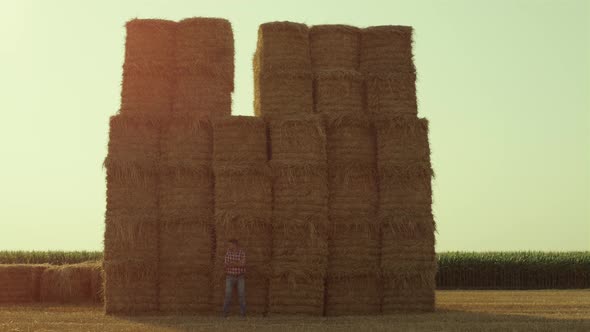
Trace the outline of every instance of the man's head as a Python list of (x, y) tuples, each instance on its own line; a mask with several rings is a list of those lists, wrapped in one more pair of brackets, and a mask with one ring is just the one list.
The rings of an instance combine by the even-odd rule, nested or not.
[(238, 240), (234, 238), (233, 238), (228, 241), (229, 247), (231, 249), (238, 249)]

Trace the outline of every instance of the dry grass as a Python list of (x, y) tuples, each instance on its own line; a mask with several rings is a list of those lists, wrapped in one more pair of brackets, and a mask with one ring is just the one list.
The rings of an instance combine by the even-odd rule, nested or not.
[(406, 331), (549, 331), (586, 331), (590, 329), (590, 290), (549, 290), (545, 291), (437, 291), (437, 309), (436, 313), (418, 314), (406, 314), (378, 316), (354, 316), (327, 318), (323, 317), (271, 316), (266, 318), (256, 317), (224, 319), (210, 316), (201, 317), (197, 316), (161, 316), (129, 317), (105, 316), (100, 306), (0, 306), (0, 331), (185, 331), (225, 331), (229, 330), (252, 331), (389, 331), (393, 330)]

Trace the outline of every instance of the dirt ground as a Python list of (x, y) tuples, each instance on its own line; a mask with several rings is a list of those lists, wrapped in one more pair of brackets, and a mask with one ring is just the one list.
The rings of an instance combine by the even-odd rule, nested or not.
[(0, 306), (0, 331), (26, 332), (33, 331), (278, 331), (282, 332), (291, 331), (590, 331), (590, 289), (584, 290), (506, 291), (437, 291), (437, 309), (436, 313), (418, 314), (401, 314), (381, 316), (311, 317), (298, 316), (241, 317), (231, 317), (224, 319), (220, 317), (178, 316), (120, 317), (104, 316), (101, 307), (91, 306), (60, 306), (56, 305)]

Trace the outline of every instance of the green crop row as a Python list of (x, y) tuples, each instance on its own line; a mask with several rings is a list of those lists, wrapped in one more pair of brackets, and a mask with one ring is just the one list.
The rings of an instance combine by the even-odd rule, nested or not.
[(81, 263), (81, 262), (101, 260), (103, 255), (102, 252), (96, 251), (0, 251), (0, 264), (52, 264), (57, 265)]

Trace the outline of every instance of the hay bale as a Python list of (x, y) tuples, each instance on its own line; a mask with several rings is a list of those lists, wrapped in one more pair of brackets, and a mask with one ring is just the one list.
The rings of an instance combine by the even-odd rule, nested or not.
[(433, 217), (431, 207), (431, 201), (426, 198), (425, 194), (421, 205), (413, 205), (406, 199), (397, 199), (389, 201), (383, 200), (378, 216), (379, 223), (383, 230), (384, 239), (388, 237), (394, 240), (399, 238), (408, 239), (421, 239), (434, 241), (434, 234), (436, 230), (436, 224)]
[(376, 213), (378, 205), (378, 191), (377, 178), (372, 170), (331, 168), (329, 179), (329, 213), (331, 221), (331, 227), (335, 230), (342, 227), (358, 226), (364, 229), (370, 228), (375, 230), (376, 226)]
[(104, 281), (104, 273), (102, 265), (102, 261), (98, 263), (94, 264), (90, 267), (90, 298), (92, 302), (97, 303), (104, 303), (104, 287), (103, 289)]
[(168, 173), (206, 175), (210, 174), (213, 145), (212, 128), (209, 119), (205, 117), (181, 116), (174, 116), (170, 120), (162, 129), (161, 150), (161, 166), (163, 173)]
[(230, 227), (239, 232), (248, 232), (251, 228), (255, 228), (259, 226), (270, 226), (272, 214), (272, 182), (264, 163), (261, 167), (253, 168), (247, 167), (239, 170), (238, 166), (228, 170), (227, 168), (215, 169), (215, 223), (217, 227)]
[(356, 169), (374, 172), (376, 160), (376, 156), (375, 135), (373, 127), (366, 116), (361, 114), (345, 113), (337, 114), (324, 114), (324, 120), (326, 128), (327, 143), (327, 158), (331, 169), (335, 167), (344, 170), (354, 170)]
[[(326, 164), (326, 137), (324, 127), (320, 118), (313, 115), (306, 116), (300, 115), (301, 116), (286, 117), (269, 121), (270, 157), (271, 162), (274, 168), (278, 168), (285, 170), (294, 165), (302, 166), (309, 165), (313, 168), (322, 166)], [(282, 165), (285, 167), (278, 167)]]
[(392, 117), (384, 117), (374, 122), (376, 129), (377, 151), (377, 155), (380, 172), (386, 172), (385, 167), (380, 166), (390, 163), (397, 163), (426, 162), (430, 162), (430, 150), (428, 140), (428, 121), (423, 118), (418, 118), (410, 116), (396, 116)]
[(175, 45), (176, 23), (171, 21), (147, 19), (134, 19), (126, 23), (127, 32), (125, 50), (125, 60), (123, 68), (123, 76), (121, 98), (121, 113), (140, 115), (151, 114), (159, 119), (169, 113), (173, 95), (175, 59)]
[(326, 296), (325, 313), (329, 316), (354, 315), (373, 315), (381, 313), (381, 295), (380, 278), (376, 275), (363, 276), (340, 278), (332, 278), (328, 277), (326, 287)]
[(257, 164), (262, 165), (266, 163), (268, 159), (266, 128), (264, 121), (260, 118), (248, 116), (234, 116), (218, 120), (213, 123), (213, 135), (214, 139), (213, 148), (213, 162), (218, 168), (222, 166), (232, 166), (236, 164), (244, 165)]
[(93, 283), (93, 277), (100, 268), (100, 263), (82, 263), (79, 264), (55, 266), (45, 269), (41, 277), (40, 290), (40, 301), (45, 302), (74, 303), (95, 302), (98, 296), (96, 287)]
[(1, 264), (0, 267), (0, 304), (13, 303), (28, 303), (38, 301), (40, 296), (40, 280), (42, 272), (50, 266), (48, 265)]
[(365, 74), (366, 95), (367, 113), (374, 117), (379, 117), (385, 115), (392, 115), (390, 116), (400, 115), (417, 116), (416, 78), (416, 73), (390, 73), (388, 74)]
[[(365, 277), (377, 274), (380, 269), (380, 258), (382, 251), (380, 244), (380, 235), (379, 230), (369, 227), (353, 226), (343, 225), (345, 226), (333, 226), (333, 230), (330, 232), (328, 242), (329, 254), (327, 274), (331, 278), (340, 278)], [(350, 221), (350, 225), (355, 221)]]
[(295, 270), (293, 273), (274, 274), (270, 280), (269, 293), (269, 313), (274, 314), (296, 314), (320, 316), (323, 315), (324, 307), (324, 278), (323, 274), (299, 276)]
[(211, 174), (206, 175), (179, 173), (167, 173), (161, 175), (161, 182), (159, 196), (160, 216), (161, 224), (213, 224), (214, 184), (213, 179)]
[(284, 71), (311, 72), (311, 64), (309, 42), (309, 30), (307, 26), (303, 24), (288, 22), (271, 22), (260, 25), (258, 31), (258, 39), (255, 60), (255, 74)]
[(174, 115), (185, 115), (214, 118), (231, 116), (232, 99), (230, 89), (230, 82), (220, 82), (210, 81), (207, 77), (185, 74), (181, 74), (177, 76), (174, 94), (174, 99), (172, 108)]
[[(234, 71), (234, 39), (231, 24), (227, 19), (196, 17), (180, 20), (177, 25), (176, 36), (176, 50), (175, 54), (176, 64), (176, 72), (179, 77), (184, 77), (196, 76), (216, 85), (226, 93), (233, 91)], [(203, 99), (208, 96), (202, 94), (200, 90), (195, 90)]]
[(336, 69), (345, 70), (358, 70), (360, 61), (359, 57), (360, 53), (360, 29), (355, 27), (344, 25), (318, 25), (310, 28), (309, 33), (312, 67), (314, 71), (321, 70), (332, 70)]
[(264, 71), (259, 73), (255, 73), (255, 96), (254, 101), (255, 115), (271, 118), (293, 115), (313, 113), (313, 74), (309, 71)]
[(355, 71), (333, 70), (329, 71), (318, 71), (314, 72), (314, 105), (316, 113), (363, 113), (363, 77), (359, 72)]
[(104, 287), (104, 294), (105, 310), (107, 314), (141, 314), (158, 311), (158, 261), (136, 260), (130, 260), (122, 259), (120, 260), (104, 261), (105, 282)]
[(108, 154), (104, 162), (108, 178), (121, 178), (127, 181), (140, 181), (146, 176), (152, 175), (157, 173), (160, 150), (160, 126), (153, 117), (130, 116), (121, 114), (110, 117), (110, 127), (108, 149)]
[(413, 28), (408, 26), (376, 26), (362, 29), (361, 34), (360, 66), (361, 72), (366, 74), (385, 73), (415, 73), (415, 68), (413, 63), (412, 46), (412, 38)]
[(384, 274), (382, 283), (383, 287), (382, 308), (382, 312), (385, 314), (400, 312), (431, 312), (435, 310), (435, 282), (436, 268), (430, 267), (414, 268), (404, 272)]
[(212, 261), (213, 251), (213, 229), (209, 219), (200, 221), (195, 219), (192, 223), (171, 223), (162, 225), (160, 233), (160, 254), (159, 285), (160, 295), (159, 300), (160, 310), (164, 312), (197, 312), (202, 313), (208, 311), (211, 292), (210, 286), (211, 278), (210, 273), (213, 267)]

